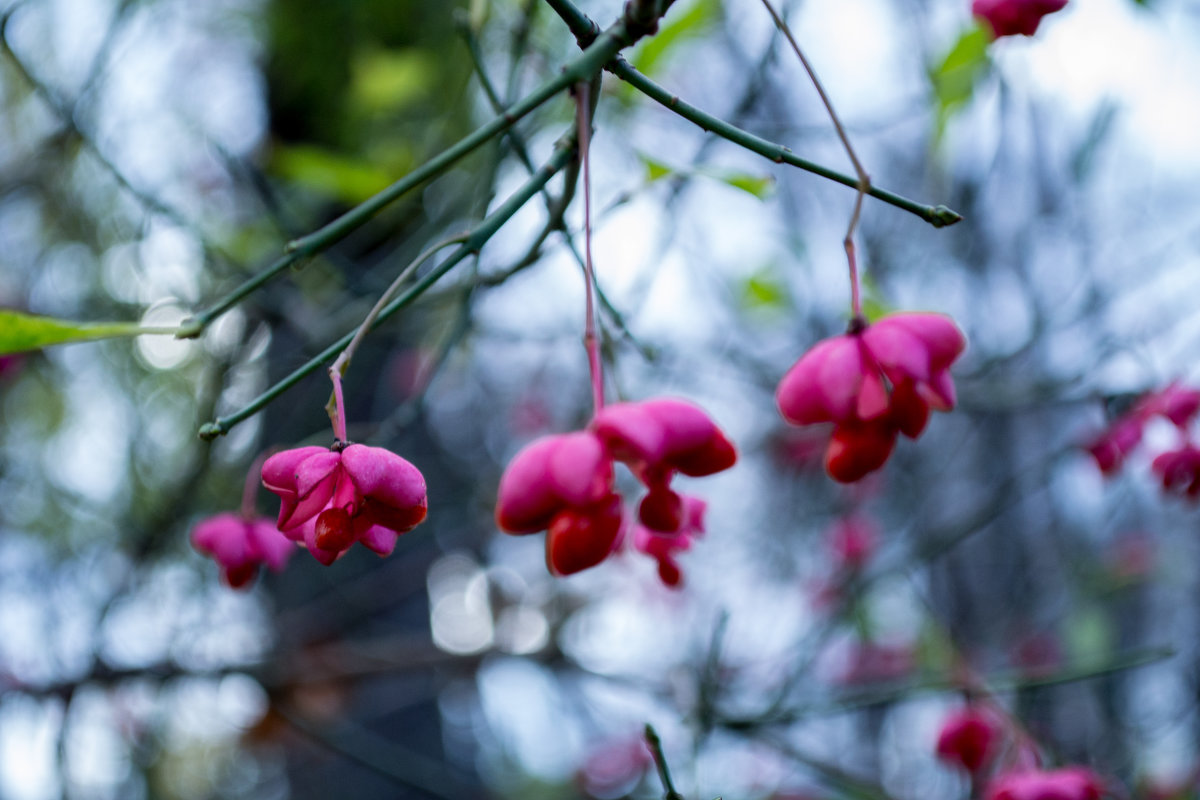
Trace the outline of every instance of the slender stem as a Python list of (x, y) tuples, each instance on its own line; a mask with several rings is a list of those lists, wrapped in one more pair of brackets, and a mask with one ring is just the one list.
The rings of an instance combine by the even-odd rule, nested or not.
[(381, 295), (357, 330), (347, 346), (328, 369), (333, 386), (332, 408), (327, 407), (335, 430), (335, 436), (338, 441), (347, 441), (342, 378), (354, 354), (382, 311), (402, 285), (424, 263), (439, 251), (452, 244), (462, 243), (469, 234), (463, 233), (439, 242), (424, 251), (405, 267)]
[(331, 418), (336, 441), (344, 443), (347, 439), (342, 379), (342, 374), (335, 365), (329, 368), (328, 372), (333, 386), (333, 411)]
[(256, 457), (247, 474), (244, 484), (243, 495), (240, 512), (244, 519), (251, 520), (255, 517), (255, 512), (257, 492), (261, 481), (261, 468), (266, 459), (273, 451), (268, 449)]
[(296, 252), (282, 255), (260, 272), (245, 281), (203, 311), (188, 318), (181, 323), (177, 338), (197, 338), (214, 321), (258, 289), (301, 260), (303, 254)]
[(684, 800), (683, 795), (677, 792), (673, 784), (663, 750), (661, 740), (652, 725), (648, 723), (645, 726), (645, 738), (654, 760), (665, 791), (665, 800)]
[(631, 45), (649, 32), (624, 16), (594, 39), (593, 43), (559, 72), (493, 119), (380, 192), (316, 231), (287, 243), (285, 255), (210, 308), (186, 321), (180, 337), (196, 337), (218, 317), (259, 287), (302, 258), (321, 252), (342, 239), (375, 216), (385, 207), (417, 186), (438, 175), (481, 146), (514, 125), (521, 119), (576, 82), (592, 77), (620, 50)]
[[(469, 26), (462, 25), (460, 29), (472, 60), (476, 73), (490, 105), (495, 113), (503, 113), (503, 104), (485, 68), (478, 40)], [(558, 202), (544, 189), (541, 193), (550, 217), (546, 230), (547, 235), (554, 230), (560, 231), (567, 248), (581, 269), (585, 268), (584, 257), (580, 253), (570, 229), (564, 222), (562, 211), (566, 208), (567, 202)], [(649, 360), (652, 356), (650, 350), (632, 334), (625, 321), (623, 314), (614, 306), (597, 281), (594, 286), (597, 301), (623, 336)], [(505, 132), (518, 158), (529, 174), (536, 169), (529, 155), (526, 140), (514, 127)], [(574, 181), (568, 181), (568, 189), (574, 186)], [(535, 251), (539, 251), (541, 241)]]
[(377, 320), (381, 312), (387, 305), (403, 283), (411, 277), (417, 269), (439, 251), (453, 244), (460, 244), (468, 239), (469, 233), (461, 233), (432, 245), (420, 254), (404, 268), (384, 292), (368, 314), (345, 349), (329, 369), (337, 371), (339, 375), (343, 375), (351, 359), (367, 333)]
[[(461, 246), (401, 295), (392, 301), (378, 313), (376, 321), (381, 322), (411, 304), (452, 268), (469, 255), (479, 251), (495, 232), (541, 189), (549, 180), (570, 162), (574, 153), (574, 136), (567, 136), (559, 142), (553, 155), (529, 180), (490, 215), (473, 228)], [(237, 412), (202, 425), (198, 435), (203, 439), (210, 440), (225, 434), (235, 426), (254, 414), (332, 359), (352, 341), (357, 329), (339, 339)]]
[[(622, 56), (616, 55), (605, 65), (606, 69), (664, 107), (705, 130), (777, 163), (785, 163), (819, 176), (852, 188), (857, 188), (859, 183), (856, 178), (799, 157), (785, 146), (771, 142), (690, 105), (634, 68)], [(962, 215), (944, 205), (933, 206), (922, 204), (898, 194), (871, 186), (865, 194), (915, 215), (937, 228), (948, 226), (961, 221)], [(568, 0), (546, 0), (547, 4), (565, 21), (582, 47), (587, 47), (598, 35), (599, 27)]]
[(411, 173), (313, 233), (290, 242), (287, 247), (288, 251), (310, 254), (324, 249), (356, 229), (393, 201), (424, 181), (437, 175), (508, 128), (569, 86), (598, 72), (610, 58), (634, 40), (623, 17), (597, 38), (595, 43), (553, 77), (542, 84), (499, 116), (422, 165)]
[(860, 217), (864, 194), (870, 189), (870, 178), (857, 156), (842, 124), (829, 98), (813, 68), (803, 53), (785, 20), (777, 13), (769, 0), (761, 0), (776, 25), (786, 38), (811, 80), (853, 165), (857, 178), (857, 193), (854, 207), (844, 239), (844, 246), (847, 256), (850, 276), (852, 313), (855, 320), (861, 320), (862, 314), (859, 280), (853, 236)]
[(592, 254), (590, 183), (590, 163), (589, 152), (591, 121), (590, 86), (588, 82), (580, 82), (575, 88), (577, 111), (577, 134), (583, 173), (584, 199), (585, 275), (586, 310), (584, 344), (587, 351), (595, 412), (599, 412), (604, 405), (603, 376), (599, 342), (596, 329), (593, 297), (596, 283)]

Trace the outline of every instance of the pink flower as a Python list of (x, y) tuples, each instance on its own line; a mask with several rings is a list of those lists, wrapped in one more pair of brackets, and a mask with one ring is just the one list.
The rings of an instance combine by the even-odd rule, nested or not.
[(495, 519), (500, 529), (512, 534), (528, 534), (547, 530), (546, 561), (551, 572), (558, 575), (569, 575), (599, 564), (610, 554), (616, 545), (623, 525), (623, 511), (620, 498), (612, 489), (613, 468), (611, 459), (600, 440), (589, 431), (541, 437), (516, 454), (500, 479)]
[(1200, 450), (1191, 443), (1187, 443), (1179, 449), (1162, 453), (1153, 460), (1151, 468), (1159, 477), (1165, 491), (1185, 496), (1192, 500), (1200, 499)]
[(652, 756), (642, 736), (632, 736), (627, 739), (610, 741), (596, 746), (589, 754), (576, 773), (575, 779), (580, 789), (589, 797), (620, 797), (632, 791), (645, 771), (653, 762)]
[(737, 459), (736, 450), (724, 434), (702, 409), (686, 401), (669, 398), (659, 398), (644, 401), (614, 404), (603, 409), (596, 414), (589, 428), (599, 439), (613, 458), (626, 463), (649, 490), (639, 508), (639, 517), (643, 525), (653, 530), (668, 533), (678, 530), (687, 513), (683, 499), (669, 487), (670, 482), (676, 472), (695, 477), (711, 475), (732, 467)]
[(1098, 800), (1103, 792), (1103, 783), (1091, 770), (1081, 767), (1069, 767), (1050, 771), (1032, 770), (1012, 772), (1002, 775), (990, 784), (985, 795), (986, 800)]
[(936, 746), (937, 755), (944, 761), (961, 766), (972, 773), (976, 773), (987, 765), (996, 754), (999, 746), (1002, 727), (994, 715), (980, 708), (968, 707), (954, 712), (944, 721)]
[(332, 449), (313, 446), (283, 451), (268, 458), (262, 468), (263, 485), (282, 499), (277, 526), (288, 538), (302, 542), (321, 563), (329, 565), (357, 542), (382, 555), (392, 552), (398, 536), (412, 529), (426, 517), (427, 501), (425, 481), (419, 470), (403, 458), (385, 449), (357, 444), (336, 443)]
[(1042, 19), (1045, 15), (1059, 11), (1067, 5), (1067, 0), (973, 0), (972, 13), (986, 22), (992, 30), (994, 38), (1019, 34), (1030, 36), (1034, 35)]
[(1102, 473), (1107, 476), (1115, 474), (1123, 464), (1126, 457), (1140, 442), (1143, 434), (1144, 418), (1139, 414), (1131, 414), (1117, 419), (1112, 426), (1085, 447), (1091, 453)]
[(275, 571), (281, 571), (296, 546), (279, 532), (270, 518), (249, 518), (233, 513), (224, 513), (200, 521), (191, 532), (191, 541), (194, 548), (204, 554), (209, 555), (221, 566), (221, 575), (226, 584), (233, 588), (246, 588), (255, 576), (260, 565), (265, 564)]
[(1134, 411), (1144, 418), (1153, 415), (1161, 415), (1181, 429), (1186, 429), (1200, 409), (1200, 390), (1188, 388), (1175, 381), (1160, 391), (1151, 393), (1139, 400)]
[(828, 532), (828, 543), (833, 553), (838, 568), (842, 570), (855, 571), (861, 570), (875, 550), (877, 541), (877, 532), (875, 524), (867, 517), (855, 514), (839, 520)]
[(659, 575), (664, 584), (674, 588), (682, 584), (682, 573), (676, 558), (677, 554), (689, 550), (693, 541), (704, 534), (704, 513), (706, 509), (706, 502), (699, 498), (682, 495), (683, 513), (679, 527), (673, 532), (659, 532), (643, 525), (635, 526), (633, 532), (633, 548), (657, 560)]
[(826, 451), (826, 469), (835, 480), (853, 482), (884, 465), (900, 432), (914, 439), (925, 429), (931, 409), (946, 411), (955, 407), (956, 395), (949, 368), (966, 346), (964, 337), (948, 316), (931, 313), (896, 313), (871, 324), (856, 320), (848, 333), (820, 341), (785, 374), (776, 391), (777, 404), (784, 418), (796, 425), (834, 423), (834, 431)]

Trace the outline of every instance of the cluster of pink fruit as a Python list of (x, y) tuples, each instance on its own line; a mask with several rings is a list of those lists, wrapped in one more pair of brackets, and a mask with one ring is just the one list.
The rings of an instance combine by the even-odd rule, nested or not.
[[(670, 485), (675, 474), (699, 478), (733, 467), (737, 457), (733, 444), (703, 410), (685, 400), (661, 398), (600, 408), (586, 430), (543, 437), (519, 452), (505, 471), (498, 490), (496, 521), (501, 530), (518, 535), (547, 531), (545, 560), (552, 573), (567, 576), (601, 563), (627, 536), (634, 549), (655, 558), (662, 582), (675, 587), (683, 580), (677, 559), (704, 530), (705, 500), (676, 492)], [(956, 399), (948, 368), (964, 348), (964, 337), (947, 316), (925, 313), (898, 313), (869, 324), (857, 317), (847, 334), (822, 341), (800, 359), (784, 377), (776, 394), (783, 417), (798, 425), (832, 425), (825, 461), (828, 474), (842, 482), (853, 482), (884, 465), (900, 432), (914, 439), (925, 428), (931, 409), (949, 410)], [(262, 464), (262, 483), (283, 501), (275, 527), (284, 538), (304, 545), (322, 564), (330, 564), (357, 542), (382, 555), (392, 552), (397, 537), (423, 521), (427, 507), (425, 481), (416, 467), (390, 450), (339, 441), (331, 448), (303, 447), (274, 454)], [(203, 522), (193, 533), (194, 546), (216, 558), (229, 585), (245, 586), (260, 562), (279, 568), (285, 552), (263, 521), (244, 511), (241, 516), (228, 514)], [(626, 526), (623, 502), (614, 487), (616, 462), (625, 463), (647, 490), (639, 504), (636, 523)]]
[(1164, 490), (1169, 493), (1182, 495), (1193, 501), (1200, 500), (1200, 450), (1190, 436), (1189, 427), (1200, 411), (1200, 390), (1173, 383), (1160, 391), (1148, 393), (1137, 400), (1131, 409), (1113, 421), (1108, 428), (1086, 445), (1104, 475), (1109, 476), (1116, 474), (1124, 464), (1127, 458), (1141, 443), (1146, 426), (1158, 417), (1171, 423), (1178, 432), (1181, 441), (1175, 448), (1159, 453), (1152, 461), (1151, 468), (1161, 482)]
[[(980, 705), (973, 705), (953, 713), (944, 721), (936, 746), (937, 756), (946, 762), (962, 768), (970, 774), (974, 784), (984, 787), (982, 795), (986, 800), (1098, 800), (1105, 791), (1104, 783), (1091, 769), (1077, 766), (1046, 770), (1038, 767), (1036, 751), (1026, 735), (1011, 730), (1011, 726), (999, 712)], [(1006, 749), (1010, 751), (1008, 760), (999, 758)]]
[(495, 518), (501, 530), (518, 535), (546, 531), (546, 563), (553, 574), (569, 575), (598, 564), (617, 548), (625, 529), (623, 503), (614, 488), (614, 461), (624, 462), (646, 488), (632, 532), (634, 548), (656, 559), (660, 578), (669, 586), (679, 585), (682, 576), (675, 557), (703, 532), (704, 500), (675, 492), (669, 484), (676, 473), (699, 478), (733, 467), (737, 457), (734, 446), (704, 411), (684, 400), (661, 398), (638, 402), (619, 403), (598, 410), (587, 430), (537, 439), (517, 454), (500, 480)]

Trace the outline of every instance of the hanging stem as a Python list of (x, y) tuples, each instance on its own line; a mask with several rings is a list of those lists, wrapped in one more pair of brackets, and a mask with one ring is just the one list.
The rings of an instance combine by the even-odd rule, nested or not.
[(272, 448), (264, 451), (254, 460), (248, 472), (244, 483), (243, 496), (240, 509), (241, 516), (247, 520), (251, 520), (255, 517), (257, 492), (261, 479), (261, 469), (264, 462), (276, 449)]
[(594, 411), (599, 412), (604, 405), (603, 379), (599, 340), (597, 334), (594, 309), (594, 296), (596, 285), (592, 256), (589, 148), (591, 124), (590, 86), (589, 82), (580, 82), (574, 87), (577, 106), (577, 130), (578, 144), (583, 171), (584, 201), (585, 273), (586, 314), (584, 343), (587, 350), (594, 405)]
[(844, 246), (848, 261), (851, 285), (851, 296), (852, 312), (855, 320), (861, 320), (862, 316), (860, 289), (853, 236), (860, 218), (864, 195), (871, 189), (869, 176), (857, 156), (826, 92), (787, 24), (771, 5), (770, 0), (761, 0), (776, 25), (786, 38), (813, 83), (854, 168), (857, 179), (857, 193), (854, 207), (844, 241)]
[(341, 379), (359, 345), (381, 313), (401, 287), (415, 272), (424, 263), (439, 251), (448, 246), (465, 242), (469, 234), (461, 233), (432, 245), (420, 254), (402, 270), (380, 297), (356, 331), (350, 342), (328, 369), (333, 386), (332, 408), (327, 407), (333, 424), (336, 438), (340, 441), (346, 441), (346, 432)]

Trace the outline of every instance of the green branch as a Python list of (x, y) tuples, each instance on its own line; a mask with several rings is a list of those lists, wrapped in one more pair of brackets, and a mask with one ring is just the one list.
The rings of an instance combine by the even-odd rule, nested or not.
[[(617, 54), (604, 66), (612, 73), (658, 103), (701, 128), (775, 162), (788, 164), (852, 188), (858, 188), (858, 179), (800, 157), (784, 145), (771, 142), (701, 110), (687, 103), (631, 66), (622, 56)], [(892, 192), (872, 186), (867, 192), (868, 195), (913, 214), (938, 228), (954, 224), (962, 219), (961, 215), (944, 205), (933, 206), (922, 204)], [(581, 45), (586, 45), (597, 38), (598, 26), (568, 0), (545, 0), (566, 23)]]
[[(301, 258), (321, 252), (342, 239), (375, 216), (385, 207), (424, 182), (437, 176), (573, 84), (592, 78), (621, 50), (652, 31), (645, 25), (646, 3), (631, 3), (621, 18), (593, 40), (583, 52), (560, 71), (491, 121), (424, 163), (410, 173), (318, 230), (287, 243), (285, 255), (261, 273), (243, 284), (210, 308), (185, 321), (180, 334), (181, 338), (197, 336), (220, 315)], [(660, 11), (665, 11), (670, 2), (663, 2)]]
[[(469, 232), (461, 245), (444, 261), (420, 279), (403, 294), (384, 307), (377, 315), (375, 323), (382, 322), (409, 305), (423, 294), (439, 279), (470, 254), (478, 252), (500, 227), (541, 190), (549, 180), (571, 161), (575, 152), (575, 139), (569, 135), (559, 141), (551, 158), (518, 190), (499, 207)], [(199, 434), (202, 439), (209, 440), (225, 434), (235, 426), (257, 412), (303, 379), (329, 362), (352, 341), (358, 328), (345, 335), (238, 411), (201, 426)]]

